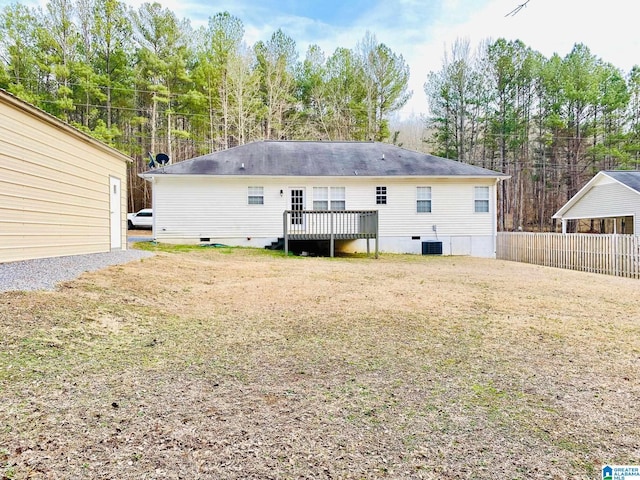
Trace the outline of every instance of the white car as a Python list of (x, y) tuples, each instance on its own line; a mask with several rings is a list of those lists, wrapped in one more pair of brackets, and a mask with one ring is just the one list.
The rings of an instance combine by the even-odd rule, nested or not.
[(146, 209), (142, 209), (135, 213), (127, 213), (128, 229), (151, 229), (153, 225), (153, 213), (152, 209), (148, 208)]

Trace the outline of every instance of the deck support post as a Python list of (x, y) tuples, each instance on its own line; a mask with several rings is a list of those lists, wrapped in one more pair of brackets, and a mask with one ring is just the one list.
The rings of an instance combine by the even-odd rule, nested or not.
[(287, 223), (288, 225), (287, 218), (287, 211), (285, 210), (283, 214), (283, 223), (284, 243), (284, 248), (285, 256), (288, 256), (288, 232)]
[(334, 257), (336, 252), (336, 240), (353, 240), (366, 239), (367, 256), (371, 253), (370, 239), (375, 238), (375, 257), (378, 258), (379, 242), (379, 223), (377, 210), (351, 210), (327, 211), (285, 210), (283, 214), (283, 234), (285, 256), (289, 254), (289, 241), (320, 241), (325, 242), (329, 239), (330, 257)]
[(374, 217), (375, 225), (375, 258), (377, 259), (379, 258), (378, 254), (379, 250), (379, 215), (377, 210)]
[(334, 227), (334, 213), (330, 211), (330, 257), (334, 257), (335, 242)]

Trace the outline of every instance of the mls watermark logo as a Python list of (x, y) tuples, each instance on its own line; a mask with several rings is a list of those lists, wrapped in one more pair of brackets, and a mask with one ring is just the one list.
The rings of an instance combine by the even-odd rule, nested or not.
[(640, 466), (622, 465), (605, 465), (602, 469), (602, 480), (640, 480)]

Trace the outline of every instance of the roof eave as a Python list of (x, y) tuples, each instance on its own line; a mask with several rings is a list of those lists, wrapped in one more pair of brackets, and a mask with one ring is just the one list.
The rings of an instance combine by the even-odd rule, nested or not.
[(610, 175), (609, 175), (607, 171), (602, 172), (602, 173), (618, 183), (631, 191), (636, 194), (640, 194), (640, 191), (621, 181)]
[(4, 89), (0, 89), (0, 101), (12, 106), (23, 111), (28, 114), (37, 118), (60, 130), (73, 136), (80, 140), (84, 141), (101, 150), (118, 157), (119, 159), (128, 163), (133, 162), (133, 159), (120, 151), (94, 138), (82, 131), (66, 123), (54, 116), (22, 100)]
[(508, 175), (446, 175), (442, 174), (432, 175), (433, 174), (400, 175), (311, 175), (258, 174), (209, 174), (177, 173), (155, 172), (144, 172), (136, 174), (141, 178), (148, 180), (154, 177), (213, 177), (236, 178), (276, 177), (281, 178), (315, 177), (328, 178), (391, 178), (403, 179), (420, 178), (449, 179), (453, 178), (458, 179), (486, 179), (507, 180), (512, 177)]
[[(578, 218), (566, 217), (564, 214), (569, 210), (591, 189), (592, 185), (598, 181), (602, 176), (606, 176), (618, 184), (628, 189), (636, 194), (640, 194), (638, 191), (610, 175), (609, 175), (607, 171), (600, 171), (586, 184), (553, 215), (551, 219), (560, 219), (564, 218), (569, 219), (576, 219)], [(583, 217), (587, 219), (591, 217)]]

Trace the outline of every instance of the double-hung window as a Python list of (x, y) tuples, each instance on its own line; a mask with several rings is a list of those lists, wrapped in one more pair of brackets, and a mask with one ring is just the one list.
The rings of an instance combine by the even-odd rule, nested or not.
[(476, 213), (489, 213), (489, 186), (483, 186), (481, 187), (475, 187), (474, 208)]
[(313, 187), (313, 210), (329, 210), (329, 191), (328, 187)]
[(346, 210), (346, 187), (330, 187), (330, 200), (331, 210)]
[(431, 191), (431, 187), (422, 186), (424, 187), (417, 187), (417, 213), (430, 213), (432, 210)]
[(385, 186), (377, 186), (376, 189), (376, 204), (379, 205), (386, 205), (387, 203), (387, 187)]
[(345, 210), (346, 206), (346, 187), (313, 187), (313, 210)]
[(264, 205), (264, 187), (250, 186), (248, 189), (248, 205)]

